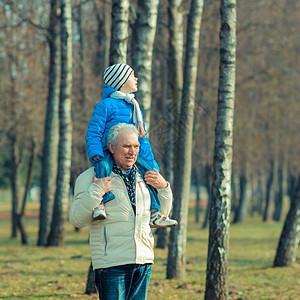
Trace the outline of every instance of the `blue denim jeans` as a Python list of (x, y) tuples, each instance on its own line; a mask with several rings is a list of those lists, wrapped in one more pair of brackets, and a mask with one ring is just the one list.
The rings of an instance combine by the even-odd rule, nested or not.
[(151, 272), (151, 264), (140, 265), (138, 264), (130, 264), (128, 265), (118, 266), (109, 268), (99, 269), (95, 269), (95, 281), (97, 289), (99, 293), (99, 300), (146, 300), (150, 280)]
[[(111, 155), (108, 151), (104, 151), (104, 157), (97, 161), (94, 166), (95, 171), (97, 179), (98, 178), (103, 178), (111, 175), (113, 164), (113, 159)], [(149, 191), (151, 199), (151, 205), (150, 209), (151, 213), (160, 211), (160, 203), (157, 194), (157, 190), (153, 187), (149, 185), (146, 184), (147, 187)], [(144, 178), (144, 174), (148, 171), (153, 171), (153, 170), (142, 158), (138, 157), (136, 163), (136, 165), (142, 178)], [(113, 193), (109, 192), (105, 194), (103, 198), (102, 203), (105, 203), (113, 199), (112, 194)]]

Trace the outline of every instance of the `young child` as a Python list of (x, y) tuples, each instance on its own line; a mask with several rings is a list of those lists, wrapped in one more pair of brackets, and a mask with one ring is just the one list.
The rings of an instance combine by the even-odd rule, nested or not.
[[(138, 81), (134, 74), (134, 70), (128, 65), (123, 63), (119, 63), (108, 67), (104, 72), (104, 88), (101, 101), (96, 105), (88, 127), (86, 139), (89, 160), (94, 164), (95, 172), (97, 178), (103, 178), (111, 175), (113, 165), (113, 161), (107, 146), (106, 140), (106, 136), (110, 128), (119, 123), (124, 123), (133, 124), (138, 128), (140, 148), (136, 165), (143, 178), (146, 171), (153, 171), (154, 168), (159, 171), (159, 167), (154, 157), (144, 125), (142, 114), (138, 103), (132, 93), (138, 91), (137, 84)], [(177, 225), (177, 221), (170, 219), (166, 216), (160, 215), (160, 204), (157, 196), (157, 192), (151, 185), (146, 185), (150, 192), (151, 202), (151, 212), (150, 227), (171, 227)], [(103, 197), (102, 203), (93, 210), (93, 219), (102, 220), (106, 218), (105, 210), (103, 204), (115, 198), (113, 192), (108, 192)]]

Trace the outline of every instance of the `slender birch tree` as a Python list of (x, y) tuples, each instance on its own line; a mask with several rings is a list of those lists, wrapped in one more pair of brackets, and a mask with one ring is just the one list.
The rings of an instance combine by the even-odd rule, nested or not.
[(110, 32), (110, 25), (111, 19), (109, 15), (107, 14), (107, 10), (110, 9), (110, 6), (108, 2), (104, 1), (103, 2), (103, 21), (104, 25), (103, 39), (104, 47), (103, 54), (104, 52), (103, 60), (103, 64), (104, 70), (106, 68), (108, 63), (109, 63), (110, 45), (110, 37), (111, 39)]
[(32, 143), (30, 156), (27, 169), (27, 172), (25, 188), (23, 195), (22, 203), (20, 211), (17, 215), (17, 227), (20, 233), (21, 237), (21, 242), (24, 246), (28, 244), (28, 236), (25, 229), (23, 221), (23, 218), (25, 214), (25, 209), (32, 180), (33, 176), (34, 165), (37, 152), (36, 143), (33, 137), (32, 139)]
[(178, 118), (178, 131), (180, 134), (176, 147), (175, 158), (178, 162), (174, 176), (174, 193), (173, 216), (178, 222), (178, 226), (171, 228), (168, 250), (167, 275), (168, 279), (176, 278), (182, 280), (185, 276), (185, 260), (186, 238), (188, 210), (188, 206), (190, 190), (191, 174), (192, 141), (194, 114), (198, 57), (200, 34), (200, 30), (204, 0), (192, 0), (188, 18), (187, 37), (187, 44), (185, 62), (183, 90), (181, 103), (180, 114)]
[(169, 20), (169, 46), (168, 69), (168, 114), (167, 116), (169, 124), (172, 124), (169, 129), (170, 131), (168, 135), (169, 143), (168, 152), (164, 154), (167, 156), (169, 169), (168, 171), (171, 183), (173, 180), (173, 168), (176, 163), (174, 160), (174, 142), (176, 138), (175, 135), (177, 123), (177, 119), (179, 110), (179, 105), (182, 93), (183, 77), (183, 46), (184, 42), (183, 31), (183, 25), (182, 0), (169, 0), (168, 14)]
[(72, 132), (71, 109), (72, 74), (72, 21), (71, 0), (60, 0), (61, 10), (61, 69), (60, 92), (59, 115), (59, 138), (58, 161), (56, 184), (56, 188), (50, 233), (49, 233), (47, 245), (52, 246), (62, 245), (64, 242), (64, 224), (66, 216), (66, 211), (69, 193), (70, 180), (71, 162)]
[(291, 266), (296, 260), (297, 251), (300, 239), (300, 174), (298, 177), (297, 185), (294, 192), (292, 199), (291, 206), (287, 215), (284, 226), (282, 231), (273, 265), (276, 267)]
[(8, 135), (8, 140), (10, 143), (11, 152), (10, 163), (11, 172), (10, 177), (12, 196), (12, 208), (11, 212), (12, 216), (12, 227), (11, 238), (17, 238), (17, 216), (19, 208), (19, 201), (21, 192), (20, 189), (21, 184), (20, 183), (20, 173), (22, 152), (20, 148), (20, 137), (13, 132)]
[(55, 183), (57, 166), (58, 136), (58, 117), (59, 95), (59, 44), (59, 28), (57, 12), (59, 5), (59, 0), (51, 0), (50, 7), (50, 18), (47, 38), (49, 46), (50, 57), (50, 61), (47, 104), (46, 111), (46, 118), (44, 126), (44, 137), (42, 157), (41, 191), (40, 200), (39, 226), (38, 241), (38, 246), (44, 246), (47, 241), (47, 235), (49, 234), (50, 226), (51, 214), (55, 190)]
[(174, 117), (176, 118), (179, 110), (179, 104), (181, 97), (182, 93), (183, 77), (183, 43), (184, 45), (183, 36), (183, 21), (182, 4), (182, 0), (169, 0), (168, 14), (169, 20), (169, 54), (168, 65), (169, 83), (171, 98), (172, 102), (170, 103)]
[(135, 22), (133, 26), (132, 43), (132, 66), (139, 81), (139, 88), (135, 96), (140, 100), (143, 112), (145, 125), (148, 130), (150, 127), (151, 103), (152, 97), (151, 93), (152, 73), (152, 65), (153, 47), (157, 24), (157, 19), (159, 0), (151, 0), (147, 1), (139, 0), (137, 14)]
[(213, 170), (209, 224), (209, 239), (207, 263), (205, 299), (227, 299), (228, 294), (227, 285), (228, 252), (229, 248), (229, 220), (231, 201), (232, 154), (233, 144), (233, 126), (234, 120), (235, 86), (236, 54), (236, 0), (221, 0), (221, 7), (220, 11), (221, 17), (220, 42), (220, 59), (219, 80), (218, 99), (217, 118), (215, 132), (215, 140)]
[(127, 63), (127, 55), (128, 37), (129, 35), (128, 28), (129, 10), (130, 4), (129, 0), (113, 0), (112, 5), (112, 16), (111, 37), (110, 52), (110, 56), (109, 61), (110, 65), (117, 63)]

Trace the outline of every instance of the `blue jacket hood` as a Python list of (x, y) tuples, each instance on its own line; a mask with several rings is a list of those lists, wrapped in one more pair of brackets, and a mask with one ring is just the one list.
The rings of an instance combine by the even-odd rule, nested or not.
[(102, 99), (104, 99), (109, 97), (111, 93), (118, 91), (107, 84), (105, 83), (104, 82), (104, 87), (102, 95)]

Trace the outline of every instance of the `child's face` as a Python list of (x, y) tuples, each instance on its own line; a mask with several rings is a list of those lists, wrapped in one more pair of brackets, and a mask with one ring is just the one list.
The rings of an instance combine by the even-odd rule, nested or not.
[(132, 92), (136, 92), (138, 89), (138, 80), (135, 76), (133, 71), (125, 83), (120, 89), (120, 92), (124, 92), (122, 93), (128, 94)]

